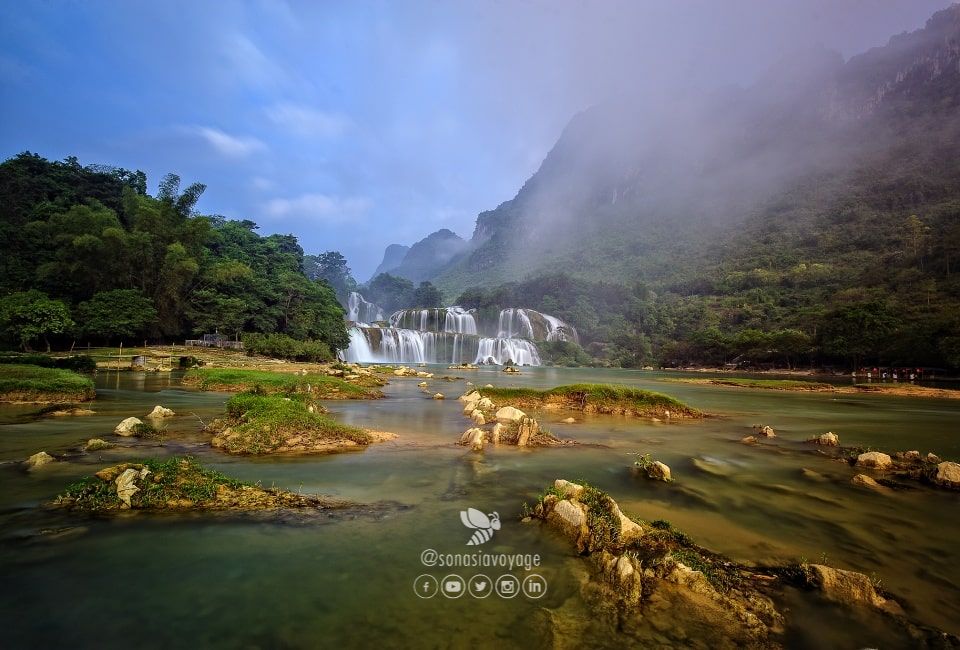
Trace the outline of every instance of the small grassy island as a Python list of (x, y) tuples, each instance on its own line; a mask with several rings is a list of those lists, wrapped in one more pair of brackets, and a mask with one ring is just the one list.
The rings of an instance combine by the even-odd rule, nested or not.
[(376, 432), (341, 424), (324, 414), (321, 406), (310, 404), (305, 396), (294, 394), (290, 396), (241, 393), (228, 400), (226, 417), (212, 422), (209, 428), (214, 431), (213, 446), (233, 454), (257, 455), (275, 453), (327, 453), (361, 448), (375, 442), (391, 439), (396, 436), (385, 432)]
[(714, 385), (738, 388), (800, 392), (816, 392), (846, 394), (859, 394), (870, 393), (909, 397), (923, 397), (941, 399), (960, 399), (960, 390), (938, 388), (904, 383), (839, 385), (821, 382), (798, 380), (721, 377), (699, 377), (697, 378), (667, 378), (660, 380), (666, 382), (705, 385)]
[(302, 374), (242, 369), (204, 369), (192, 369), (183, 378), (183, 383), (208, 391), (241, 392), (254, 392), (264, 394), (299, 394), (308, 395), (316, 399), (375, 399), (383, 397), (383, 393), (378, 388), (383, 385), (384, 381), (371, 375), (362, 376), (358, 375), (349, 380), (334, 376), (316, 373)]
[(80, 402), (95, 399), (94, 383), (91, 379), (68, 370), (30, 365), (0, 365), (0, 402), (15, 403), (19, 402), (48, 403)]
[(615, 414), (642, 417), (697, 418), (704, 417), (702, 412), (664, 394), (622, 386), (601, 384), (572, 384), (541, 390), (526, 388), (483, 388), (478, 390), (482, 396), (503, 403), (508, 403), (519, 408), (567, 409), (604, 414)]
[(174, 457), (165, 459), (152, 459), (134, 463), (125, 463), (105, 468), (69, 486), (52, 504), (56, 507), (95, 513), (108, 513), (123, 510), (157, 511), (172, 510), (262, 510), (286, 508), (326, 508), (343, 507), (345, 503), (313, 495), (302, 495), (274, 488), (269, 489), (235, 480), (201, 465), (196, 459), (189, 457)]

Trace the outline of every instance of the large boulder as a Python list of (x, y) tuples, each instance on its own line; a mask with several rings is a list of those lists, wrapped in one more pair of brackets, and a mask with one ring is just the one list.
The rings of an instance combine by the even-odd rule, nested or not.
[(152, 411), (148, 415), (148, 417), (153, 418), (162, 418), (171, 417), (175, 415), (175, 413), (172, 409), (166, 408), (160, 405), (156, 405)]
[(857, 466), (883, 470), (890, 468), (893, 463), (891, 457), (883, 452), (866, 452), (859, 455), (856, 462)]
[(937, 472), (935, 478), (937, 484), (942, 486), (956, 489), (960, 489), (960, 464), (949, 461), (939, 463), (937, 467)]
[(666, 482), (670, 482), (672, 479), (670, 467), (660, 461), (655, 461), (646, 466), (646, 473), (649, 478)]
[(495, 405), (489, 398), (483, 397), (477, 402), (476, 408), (483, 410), (491, 410), (495, 409)]
[(533, 438), (539, 433), (540, 429), (538, 422), (533, 418), (525, 416), (519, 421), (518, 431), (517, 446), (527, 446), (531, 440)]
[(461, 437), (459, 444), (471, 447), (474, 451), (482, 451), (484, 444), (486, 435), (485, 431), (479, 428), (471, 428), (464, 432)]
[(511, 406), (505, 406), (496, 411), (496, 420), (505, 424), (519, 423), (526, 415), (523, 411)]
[(84, 451), (88, 452), (101, 450), (113, 447), (113, 445), (101, 439), (97, 438), (92, 438), (87, 441), (84, 447)]
[(505, 428), (503, 424), (497, 422), (493, 427), (491, 432), (490, 441), (494, 444), (500, 444), (501, 440), (501, 436), (503, 435)]
[(134, 435), (134, 427), (144, 424), (139, 418), (133, 417), (128, 417), (119, 423), (113, 432), (121, 436), (130, 436)]
[(34, 470), (56, 460), (50, 455), (46, 451), (42, 451), (32, 455), (24, 461), (25, 467), (29, 470)]
[(485, 426), (486, 422), (485, 416), (481, 410), (477, 409), (472, 412), (470, 416), (474, 423), (480, 426)]
[(827, 432), (811, 439), (808, 441), (818, 445), (838, 447), (840, 443), (838, 435), (832, 432)]
[(472, 392), (461, 395), (458, 399), (463, 402), (475, 401), (479, 401), (482, 397), (478, 391), (472, 391)]

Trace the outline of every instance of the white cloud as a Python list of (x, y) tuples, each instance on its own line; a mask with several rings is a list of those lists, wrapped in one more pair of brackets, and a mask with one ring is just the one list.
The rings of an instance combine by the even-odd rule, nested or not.
[(302, 135), (326, 137), (335, 137), (341, 135), (351, 125), (351, 121), (346, 115), (318, 110), (307, 106), (290, 103), (279, 103), (270, 107), (266, 111), (270, 120), (280, 126)]
[(265, 203), (263, 208), (267, 215), (277, 219), (294, 218), (331, 224), (345, 222), (362, 216), (372, 205), (371, 201), (364, 197), (339, 197), (316, 193), (307, 193), (297, 197), (287, 198), (275, 198)]
[(248, 136), (237, 136), (231, 135), (217, 128), (201, 126), (194, 126), (186, 129), (191, 133), (201, 138), (215, 150), (223, 156), (234, 158), (242, 158), (252, 153), (266, 149), (266, 145), (258, 139)]
[(268, 178), (260, 176), (255, 176), (257, 177), (253, 177), (251, 181), (253, 186), (256, 190), (263, 191), (267, 191), (272, 189), (276, 186), (275, 182)]

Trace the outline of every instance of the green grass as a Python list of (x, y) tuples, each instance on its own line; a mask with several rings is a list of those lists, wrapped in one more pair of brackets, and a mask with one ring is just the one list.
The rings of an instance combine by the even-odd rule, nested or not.
[(672, 378), (663, 380), (678, 383), (703, 383), (738, 387), (777, 390), (806, 390), (817, 391), (834, 389), (833, 385), (827, 383), (798, 380), (768, 379), (738, 378)]
[(93, 399), (95, 395), (94, 384), (91, 379), (68, 370), (29, 365), (0, 364), (0, 401), (82, 401)]
[(287, 398), (277, 395), (260, 395), (249, 393), (241, 393), (230, 398), (227, 403), (227, 418), (232, 436), (225, 440), (223, 447), (231, 453), (254, 454), (268, 453), (287, 445), (286, 441), (293, 437), (300, 437), (303, 445), (307, 446), (347, 440), (362, 445), (372, 442), (371, 436), (362, 429), (342, 424), (321, 413), (310, 412), (303, 396), (296, 398)]
[(200, 368), (188, 371), (182, 380), (187, 384), (192, 384), (203, 390), (242, 391), (264, 394), (309, 394), (318, 398), (333, 398), (364, 399), (381, 397), (382, 393), (378, 390), (357, 385), (336, 377), (320, 374), (297, 375), (292, 373), (239, 369), (212, 369)]
[[(238, 488), (246, 484), (204, 467), (193, 457), (173, 457), (166, 459), (152, 459), (129, 465), (134, 468), (147, 467), (151, 472), (142, 483), (142, 489), (131, 498), (134, 507), (147, 509), (167, 507), (167, 501), (187, 499), (199, 505), (209, 504), (215, 500), (218, 486), (223, 485), (233, 488)], [(57, 503), (81, 510), (98, 511), (119, 509), (122, 503), (117, 496), (115, 483), (91, 476), (72, 484), (57, 499)]]
[(625, 386), (589, 383), (560, 386), (545, 390), (526, 388), (486, 388), (478, 389), (481, 395), (503, 404), (531, 406), (541, 406), (548, 403), (557, 403), (568, 408), (583, 410), (594, 410), (600, 412), (624, 412), (638, 415), (659, 414), (669, 411), (671, 415), (699, 417), (702, 413), (678, 400), (663, 394)]

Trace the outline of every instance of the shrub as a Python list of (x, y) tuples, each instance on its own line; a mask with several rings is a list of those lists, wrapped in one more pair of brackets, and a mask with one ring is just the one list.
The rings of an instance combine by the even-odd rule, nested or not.
[(316, 340), (308, 340), (300, 341), (283, 334), (267, 334), (249, 333), (242, 336), (243, 344), (248, 355), (260, 355), (298, 361), (320, 362), (333, 360), (334, 356), (328, 345), (322, 341)]

